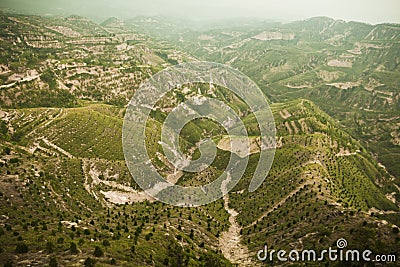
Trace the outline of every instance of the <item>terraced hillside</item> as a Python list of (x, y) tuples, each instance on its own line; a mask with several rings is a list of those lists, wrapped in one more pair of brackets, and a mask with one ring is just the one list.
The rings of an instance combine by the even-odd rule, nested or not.
[[(53, 257), (62, 265), (94, 258), (101, 265), (114, 264), (150, 264), (158, 261), (174, 267), (179, 261), (190, 265), (207, 264), (230, 264), (224, 257), (241, 264), (257, 265), (256, 252), (266, 243), (287, 248), (300, 239), (306, 248), (320, 248), (335, 241), (338, 236), (346, 236), (351, 244), (361, 248), (365, 243), (376, 252), (392, 253), (399, 242), (391, 228), (398, 223), (399, 191), (389, 174), (374, 161), (360, 144), (338, 128), (336, 123), (309, 101), (301, 100), (272, 106), (276, 120), (279, 139), (275, 162), (267, 179), (259, 190), (252, 194), (246, 191), (258, 154), (253, 154), (245, 176), (225, 199), (199, 208), (173, 208), (155, 201), (140, 191), (126, 168), (122, 153), (120, 134), (123, 110), (113, 106), (91, 103), (79, 108), (37, 109), (6, 110), (3, 119), (11, 127), (2, 143), (2, 211), (1, 260), (22, 264), (30, 262), (47, 263)], [(182, 174), (177, 183), (189, 185), (191, 181), (206, 182), (222, 171), (230, 153), (221, 150), (213, 172), (200, 173), (195, 179), (188, 174)], [(19, 254), (15, 249), (23, 243), (29, 247), (28, 253)], [(208, 124), (200, 121), (193, 122), (192, 129)], [(380, 234), (383, 239), (375, 241), (368, 238)], [(236, 238), (239, 242), (230, 247), (231, 240)], [(252, 125), (251, 115), (246, 121), (246, 125)], [(104, 255), (96, 254), (98, 246)], [(188, 144), (193, 142), (181, 135)], [(383, 248), (380, 240), (388, 242)], [(233, 218), (232, 211), (238, 212)], [(149, 127), (150, 134), (155, 130)], [(161, 162), (163, 168), (169, 167)]]
[[(139, 19), (131, 23), (147, 28), (148, 33), (162, 40), (166, 40), (204, 60), (219, 62), (230, 65), (242, 71), (258, 83), (267, 96), (275, 103), (303, 98), (311, 100), (346, 127), (348, 132), (373, 153), (376, 160), (384, 164), (391, 174), (399, 178), (400, 148), (398, 142), (399, 105), (400, 27), (395, 24), (372, 25), (355, 22), (348, 22), (322, 17), (285, 24), (266, 22), (251, 22), (238, 26), (200, 29), (182, 28), (177, 21), (157, 19), (151, 23)], [(167, 25), (173, 29), (165, 33), (161, 30)]]
[[(398, 139), (397, 29), (396, 25), (370, 25), (319, 18), (290, 24), (263, 23), (200, 32), (173, 26), (173, 22), (140, 18), (125, 22), (112, 18), (99, 25), (78, 16), (62, 18), (2, 14), (0, 18), (2, 25), (0, 67), (0, 263), (6, 266), (261, 266), (256, 253), (267, 244), (274, 249), (324, 249), (335, 246), (337, 238), (346, 238), (352, 249), (370, 249), (376, 254), (399, 254), (400, 182), (396, 174)], [(248, 187), (259, 158), (260, 147), (259, 128), (247, 105), (240, 97), (219, 86), (197, 83), (182, 86), (165, 95), (152, 111), (146, 125), (146, 147), (152, 163), (166, 180), (186, 187), (209, 183), (223, 172), (232, 153), (226, 131), (213, 120), (197, 119), (185, 125), (179, 135), (181, 151), (194, 160), (200, 156), (199, 141), (208, 138), (217, 145), (217, 155), (211, 166), (199, 173), (177, 171), (168, 161), (160, 143), (162, 126), (168, 113), (181, 102), (204, 95), (223, 101), (240, 116), (250, 136), (251, 150), (245, 175), (231, 192), (218, 201), (196, 208), (173, 207), (154, 200), (140, 189), (126, 166), (122, 146), (121, 134), (126, 104), (141, 82), (155, 72), (171, 65), (198, 58), (225, 62), (243, 71), (256, 81), (270, 99), (277, 130), (277, 145), (274, 163), (265, 181), (257, 191), (250, 193)], [(166, 28), (171, 29), (161, 42), (157, 33)], [(227, 191), (228, 181), (220, 185), (222, 193)]]
[(146, 36), (133, 30), (122, 28), (118, 30), (106, 24), (102, 27), (85, 18), (76, 16), (43, 18), (32, 16), (0, 14), (0, 24), (2, 29), (0, 65), (0, 106), (9, 108), (32, 107), (73, 107), (78, 105), (78, 99), (100, 101), (121, 106), (126, 104), (142, 81), (162, 68), (190, 59), (185, 53), (181, 53), (170, 46), (160, 43), (154, 43)]
[[(92, 260), (102, 265), (122, 264), (145, 265), (155, 262), (171, 266), (182, 264), (196, 266), (211, 265), (231, 265), (218, 251), (218, 235), (228, 227), (228, 215), (221, 207), (221, 201), (199, 209), (183, 209), (171, 207), (153, 200), (138, 189), (125, 164), (122, 153), (121, 140), (122, 116), (119, 108), (97, 104), (79, 108), (65, 109), (32, 109), (10, 110), (5, 114), (8, 125), (14, 125), (13, 133), (8, 132), (1, 144), (2, 157), (1, 190), (2, 203), (1, 250), (0, 258), (2, 262), (12, 262), (24, 265), (28, 263), (42, 265), (54, 258), (63, 266)], [(29, 249), (27, 253), (20, 254), (15, 248), (22, 244), (27, 245)], [(5, 140), (15, 140), (19, 135), (18, 142), (10, 143)]]

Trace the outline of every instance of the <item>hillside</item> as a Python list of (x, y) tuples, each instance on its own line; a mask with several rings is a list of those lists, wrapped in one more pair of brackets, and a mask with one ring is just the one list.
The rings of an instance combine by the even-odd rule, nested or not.
[(29, 16), (0, 14), (0, 24), (2, 28), (0, 67), (0, 106), (4, 108), (37, 107), (76, 107), (79, 99), (104, 102), (116, 105), (123, 106), (127, 103), (140, 83), (151, 75), (165, 67), (187, 60), (187, 56), (165, 45), (152, 42), (148, 37), (135, 31), (122, 29), (117, 34), (110, 29), (113, 20), (108, 21), (103, 27), (92, 22), (87, 19), (76, 16), (72, 16), (65, 18), (44, 18)]
[[(64, 109), (31, 109), (7, 110), (6, 117), (9, 125), (13, 125), (14, 134), (9, 137), (13, 140), (20, 136), (15, 144), (2, 140), (2, 185), (1, 189), (3, 217), (1, 257), (3, 261), (29, 262), (33, 261), (45, 263), (50, 259), (45, 255), (53, 255), (61, 263), (83, 261), (90, 257), (103, 264), (110, 263), (113, 258), (119, 265), (125, 262), (144, 264), (152, 262), (167, 262), (188, 261), (192, 265), (210, 260), (229, 265), (224, 258), (230, 250), (218, 241), (230, 233), (232, 222), (222, 200), (199, 208), (175, 208), (154, 201), (141, 192), (131, 177), (124, 163), (120, 135), (122, 119), (121, 109), (107, 105), (89, 104), (84, 107)], [(385, 171), (377, 165), (360, 144), (338, 128), (335, 122), (309, 101), (301, 100), (272, 106), (278, 129), (279, 145), (271, 172), (260, 189), (254, 193), (247, 192), (247, 186), (257, 155), (253, 153), (245, 176), (229, 195), (228, 207), (239, 212), (234, 221), (240, 229), (236, 233), (241, 238), (243, 246), (248, 247), (250, 260), (255, 264), (255, 254), (265, 242), (283, 247), (292, 246), (291, 242), (300, 238), (307, 247), (318, 248), (335, 241), (337, 237), (346, 236), (353, 246), (361, 248), (366, 241), (375, 252), (390, 253), (399, 241), (391, 229), (393, 224), (398, 224), (399, 190)], [(26, 254), (14, 254), (15, 247), (21, 243), (27, 244), (30, 251)], [(383, 247), (367, 236), (381, 235), (387, 246)], [(97, 245), (105, 254), (96, 258), (92, 254)], [(186, 184), (190, 181), (184, 174), (177, 183)], [(76, 244), (78, 252), (71, 251), (71, 243)], [(213, 178), (200, 175), (195, 181)], [(328, 224), (321, 222), (322, 218), (332, 218)], [(243, 255), (235, 261), (245, 262)], [(224, 159), (230, 154), (221, 154)], [(157, 256), (152, 253), (157, 248)]]
[[(398, 139), (399, 106), (400, 54), (399, 40), (400, 30), (399, 25), (391, 24), (370, 25), (351, 21), (347, 22), (324, 17), (316, 17), (311, 19), (284, 24), (272, 23), (253, 23), (249, 25), (220, 28), (209, 30), (196, 30), (189, 28), (181, 29), (178, 25), (166, 34), (161, 30), (162, 19), (153, 24), (145, 24), (152, 36), (161, 40), (166, 40), (191, 53), (200, 59), (227, 64), (243, 72), (254, 80), (273, 102), (281, 102), (303, 98), (311, 100), (346, 127), (347, 131), (373, 153), (376, 160), (382, 163), (395, 178), (400, 178), (400, 149)], [(134, 25), (143, 23), (143, 20), (136, 20)], [(169, 21), (164, 24), (174, 27)]]
[[(111, 17), (100, 25), (80, 16), (58, 17), (39, 17), (0, 13), (1, 35), (0, 80), (0, 263), (8, 266), (104, 266), (262, 266), (256, 253), (267, 244), (272, 249), (325, 249), (336, 246), (338, 238), (345, 238), (351, 249), (371, 249), (375, 254), (400, 255), (400, 217), (399, 138), (398, 29), (396, 25), (375, 25), (338, 21), (323, 17), (285, 24), (269, 22), (249, 22), (221, 28), (209, 26), (195, 30), (173, 20), (141, 17), (126, 21)], [(142, 82), (158, 71), (175, 64), (200, 59), (226, 63), (242, 71), (257, 83), (269, 99), (277, 130), (275, 159), (270, 172), (258, 190), (250, 193), (248, 189), (260, 155), (260, 130), (249, 106), (239, 96), (218, 85), (197, 83), (183, 85), (164, 95), (152, 110), (146, 124), (145, 145), (151, 162), (165, 179), (182, 186), (199, 186), (214, 180), (226, 169), (231, 156), (240, 156), (230, 147), (226, 130), (214, 120), (202, 118), (186, 123), (179, 135), (179, 145), (185, 156), (195, 160), (201, 156), (199, 145), (203, 139), (210, 139), (216, 146), (216, 157), (210, 166), (200, 172), (177, 171), (168, 160), (161, 144), (162, 126), (171, 110), (183, 102), (204, 95), (222, 101), (240, 117), (250, 137), (251, 149), (245, 175), (223, 199), (198, 207), (176, 207), (156, 201), (141, 190), (126, 166), (122, 145), (122, 132), (127, 103)], [(327, 261), (320, 264), (341, 265)]]

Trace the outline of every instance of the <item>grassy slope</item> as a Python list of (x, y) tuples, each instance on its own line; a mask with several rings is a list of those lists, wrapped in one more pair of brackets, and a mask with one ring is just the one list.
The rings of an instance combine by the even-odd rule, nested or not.
[[(230, 225), (221, 200), (200, 208), (185, 209), (169, 207), (160, 203), (141, 203), (104, 208), (83, 187), (88, 170), (83, 164), (95, 164), (96, 169), (112, 180), (113, 173), (119, 173), (117, 181), (138, 188), (130, 176), (119, 153), (121, 141), (115, 134), (122, 122), (120, 109), (105, 105), (95, 104), (80, 108), (66, 109), (40, 109), (10, 110), (16, 131), (23, 131), (25, 137), (13, 145), (2, 140), (2, 148), (10, 147), (12, 152), (8, 156), (3, 153), (6, 168), (2, 168), (2, 209), (9, 218), (3, 220), (2, 243), (2, 260), (14, 259), (14, 251), (17, 244), (22, 242), (28, 244), (29, 253), (20, 256), (27, 259), (35, 257), (42, 262), (47, 262), (45, 255), (54, 255), (64, 264), (93, 256), (94, 246), (99, 245), (106, 255), (96, 259), (104, 265), (113, 258), (119, 262), (143, 264), (162, 261), (188, 260), (195, 265), (210, 258), (209, 252), (222, 264), (227, 264), (220, 254), (213, 254), (217, 249), (217, 237)], [(265, 242), (285, 247), (302, 236), (306, 246), (319, 248), (341, 236), (346, 236), (355, 247), (367, 242), (375, 251), (387, 252), (377, 242), (367, 237), (379, 233), (392, 249), (398, 241), (388, 226), (374, 227), (380, 221), (374, 216), (383, 216), (392, 223), (391, 215), (368, 215), (369, 208), (374, 208), (386, 212), (392, 210), (398, 213), (398, 208), (385, 198), (385, 194), (396, 190), (391, 184), (389, 175), (373, 161), (362, 146), (343, 131), (339, 130), (335, 122), (309, 101), (300, 100), (272, 106), (276, 119), (278, 134), (282, 147), (278, 148), (274, 164), (268, 177), (260, 189), (254, 193), (247, 193), (247, 186), (257, 159), (257, 154), (252, 156), (246, 174), (230, 195), (230, 205), (240, 213), (237, 219), (242, 228), (243, 241), (254, 253)], [(37, 150), (33, 155), (22, 149), (31, 147), (43, 137), (73, 155), (71, 159), (53, 147), (39, 143), (48, 150)], [(206, 181), (221, 172), (225, 165), (215, 162), (216, 172), (207, 177), (198, 174), (197, 180)], [(284, 122), (293, 122), (300, 131), (296, 134), (290, 134)], [(337, 156), (342, 146), (351, 152), (359, 151), (355, 155)], [(76, 243), (80, 252), (76, 255), (68, 251), (71, 242)], [(291, 117), (284, 119), (279, 112), (284, 110), (290, 113)], [(78, 222), (75, 229), (60, 221)], [(100, 142), (91, 142), (94, 132), (98, 133)], [(229, 153), (221, 153), (223, 163), (229, 158)], [(19, 157), (18, 163), (11, 163), (10, 158)], [(91, 144), (91, 150), (81, 147), (86, 143)], [(46, 251), (47, 246), (53, 246), (53, 252)], [(44, 121), (44, 114), (54, 119)], [(250, 116), (246, 121), (249, 126), (253, 120)], [(321, 222), (322, 218), (329, 218), (329, 223)], [(305, 121), (307, 133), (301, 130)], [(255, 218), (262, 218), (253, 225)]]

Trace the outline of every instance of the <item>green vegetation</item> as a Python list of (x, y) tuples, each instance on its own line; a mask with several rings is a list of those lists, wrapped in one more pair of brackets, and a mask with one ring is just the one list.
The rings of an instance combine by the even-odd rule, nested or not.
[[(256, 263), (256, 252), (266, 244), (289, 250), (294, 247), (321, 249), (331, 246), (341, 237), (345, 237), (353, 249), (370, 249), (379, 254), (399, 253), (400, 154), (399, 145), (399, 27), (385, 24), (373, 26), (361, 23), (336, 21), (328, 18), (315, 18), (290, 24), (260, 23), (200, 31), (187, 29), (161, 18), (155, 21), (139, 18), (126, 22), (111, 18), (100, 25), (78, 16), (64, 18), (1, 14), (0, 93), (0, 261), (5, 266), (23, 265), (66, 266), (80, 264), (86, 266), (231, 266), (235, 264), (223, 243), (238, 240), (248, 250), (251, 263)], [(277, 132), (277, 147), (274, 163), (265, 181), (257, 191), (250, 193), (248, 187), (258, 162), (259, 150), (252, 152), (244, 176), (227, 197), (201, 207), (181, 208), (163, 204), (143, 194), (125, 164), (121, 136), (126, 105), (141, 83), (157, 71), (195, 58), (229, 64), (245, 73), (258, 84), (269, 99), (275, 119)], [(253, 141), (261, 134), (255, 118), (243, 100), (225, 88), (197, 82), (171, 91), (159, 100), (146, 123), (146, 148), (153, 164), (162, 176), (182, 186), (197, 186), (211, 182), (225, 170), (232, 152), (220, 146), (211, 166), (199, 173), (179, 172), (168, 162), (160, 142), (162, 125), (171, 109), (186, 100), (200, 94), (225, 102), (240, 116)], [(179, 139), (180, 150), (193, 159), (200, 157), (198, 142), (208, 137), (217, 144), (228, 134), (220, 125), (211, 119), (196, 119), (183, 126)], [(230, 230), (237, 226), (238, 234)]]

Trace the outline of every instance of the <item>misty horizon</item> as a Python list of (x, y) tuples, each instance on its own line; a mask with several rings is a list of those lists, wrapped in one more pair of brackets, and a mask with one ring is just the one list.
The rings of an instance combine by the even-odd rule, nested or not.
[(2, 11), (29, 14), (56, 16), (81, 15), (100, 23), (110, 17), (115, 17), (124, 20), (139, 16), (144, 16), (148, 17), (159, 16), (183, 19), (198, 22), (217, 21), (244, 18), (249, 19), (270, 20), (280, 22), (288, 22), (323, 16), (339, 20), (364, 22), (369, 24), (390, 23), (400, 23), (400, 14), (396, 11), (400, 10), (400, 2), (396, 0), (372, 1), (364, 1), (360, 0), (352, 1), (330, 1), (306, 0), (301, 2), (293, 0), (280, 1), (270, 0), (263, 1), (259, 0), (250, 0), (245, 3), (238, 0), (229, 0), (204, 1), (200, 3), (180, 0), (171, 0), (167, 1), (155, 0), (150, 2), (122, 0), (110, 1), (106, 0), (96, 1), (91, 0), (82, 2), (74, 0), (67, 3), (57, 0), (49, 2), (44, 0), (3, 0), (0, 6)]

